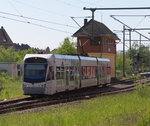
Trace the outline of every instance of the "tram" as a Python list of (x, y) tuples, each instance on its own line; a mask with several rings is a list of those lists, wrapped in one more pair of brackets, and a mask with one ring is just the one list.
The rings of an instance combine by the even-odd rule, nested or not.
[(111, 81), (111, 64), (109, 59), (99, 58), (94, 57), (76, 56), (68, 55), (48, 54), (26, 54), (24, 58), (23, 65), (23, 85), (22, 83), (23, 90), (23, 94), (28, 95), (34, 95), (43, 94), (50, 95), (54, 94), (58, 92), (63, 92), (67, 90), (72, 90), (93, 86), (101, 86), (105, 85)]

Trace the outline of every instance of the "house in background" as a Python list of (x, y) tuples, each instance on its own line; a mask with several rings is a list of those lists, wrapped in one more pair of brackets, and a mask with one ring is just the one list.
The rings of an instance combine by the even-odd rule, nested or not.
[(8, 76), (16, 77), (21, 76), (21, 64), (20, 63), (12, 62), (0, 62), (0, 75), (2, 72), (6, 72)]
[(84, 21), (84, 26), (82, 27), (77, 31), (73, 34), (73, 37), (77, 37), (77, 44), (78, 54), (83, 55), (91, 56), (96, 57), (106, 58), (110, 59), (111, 63), (111, 76), (114, 77), (115, 77), (115, 71), (116, 47), (116, 40), (120, 40), (119, 39), (108, 27), (107, 28), (104, 24), (92, 19), (88, 22), (86, 18)]
[(1, 27), (0, 32), (0, 46), (4, 46), (6, 48), (13, 46), (13, 43), (9, 36), (3, 27)]

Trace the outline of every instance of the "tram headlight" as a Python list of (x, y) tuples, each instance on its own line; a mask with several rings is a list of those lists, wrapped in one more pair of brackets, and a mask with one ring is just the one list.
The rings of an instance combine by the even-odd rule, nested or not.
[(29, 85), (27, 84), (23, 84), (23, 87), (29, 87)]

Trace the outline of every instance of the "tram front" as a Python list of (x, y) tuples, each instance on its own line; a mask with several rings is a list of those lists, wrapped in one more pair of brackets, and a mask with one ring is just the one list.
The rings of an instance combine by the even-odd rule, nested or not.
[(45, 90), (45, 86), (46, 86), (45, 82), (46, 78), (47, 64), (47, 59), (45, 58), (37, 57), (36, 54), (29, 54), (31, 55), (27, 54), (29, 55), (25, 56), (24, 60), (23, 69), (23, 92), (25, 95), (29, 95), (44, 94)]

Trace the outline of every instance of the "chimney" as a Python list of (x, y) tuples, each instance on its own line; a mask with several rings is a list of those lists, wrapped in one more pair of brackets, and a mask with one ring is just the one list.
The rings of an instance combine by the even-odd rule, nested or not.
[(86, 25), (88, 21), (87, 19), (84, 19), (84, 25)]
[(1, 26), (1, 29), (3, 29), (3, 26)]

